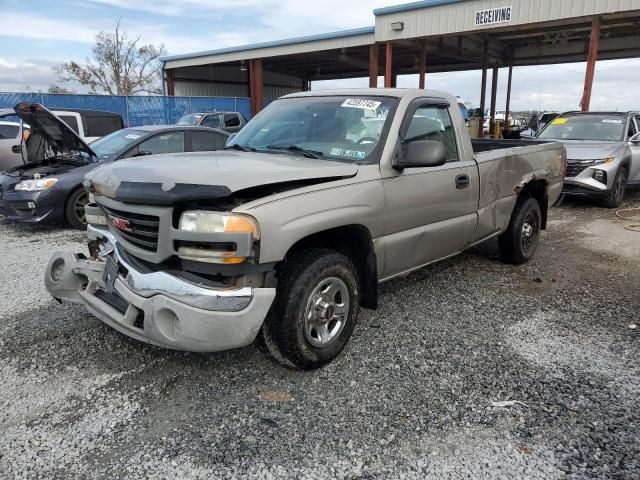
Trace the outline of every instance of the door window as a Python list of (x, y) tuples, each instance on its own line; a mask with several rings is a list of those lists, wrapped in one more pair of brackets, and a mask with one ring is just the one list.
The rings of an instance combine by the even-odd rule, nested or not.
[(403, 137), (406, 139), (416, 138), (414, 139), (437, 141), (444, 145), (447, 153), (447, 161), (455, 161), (459, 160), (454, 128), (448, 110), (446, 106), (428, 105), (424, 105), (417, 108), (413, 114), (411, 120)]
[(221, 129), (222, 127), (222, 116), (220, 115), (212, 115), (205, 119), (205, 121), (203, 122), (203, 126), (204, 125), (211, 128), (216, 128)]
[(71, 115), (58, 115), (58, 117), (68, 125), (76, 134), (80, 134), (79, 129), (78, 122), (76, 117)]
[(230, 128), (236, 127), (240, 126), (240, 120), (237, 114), (236, 114), (230, 113), (232, 114), (225, 114), (224, 117), (225, 127)]
[(0, 139), (15, 139), (18, 137), (19, 131), (19, 126), (17, 125), (0, 125)]
[(191, 132), (192, 144), (192, 151), (196, 152), (203, 151), (213, 151), (223, 149), (226, 143), (227, 136), (216, 132), (196, 131)]
[(140, 153), (145, 152), (150, 152), (147, 154), (153, 154), (176, 153), (184, 152), (184, 132), (169, 132), (154, 136), (150, 139), (143, 142), (139, 145), (138, 149)]

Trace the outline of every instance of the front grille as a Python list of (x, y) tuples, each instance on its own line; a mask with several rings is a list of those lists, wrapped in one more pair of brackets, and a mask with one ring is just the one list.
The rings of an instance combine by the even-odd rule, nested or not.
[(566, 177), (576, 177), (581, 173), (587, 168), (593, 165), (594, 162), (591, 160), (567, 160), (567, 166)]
[(157, 216), (121, 211), (101, 205), (108, 216), (116, 234), (140, 248), (153, 252), (157, 250), (159, 231), (159, 219)]

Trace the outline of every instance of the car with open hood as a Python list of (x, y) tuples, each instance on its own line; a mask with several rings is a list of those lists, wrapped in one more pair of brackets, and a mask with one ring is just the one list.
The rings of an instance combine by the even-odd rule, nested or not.
[(82, 187), (83, 176), (100, 165), (126, 158), (144, 157), (156, 154), (207, 151), (222, 149), (230, 135), (226, 132), (205, 127), (196, 127), (169, 125), (143, 126), (119, 130), (88, 144), (65, 122), (41, 105), (34, 103), (20, 103), (14, 108), (17, 115), (30, 126), (31, 134), (26, 143), (28, 162), (11, 168), (0, 174), (0, 218), (10, 221), (32, 223), (44, 222), (66, 223), (81, 229), (85, 223), (84, 207), (88, 200), (88, 195)]

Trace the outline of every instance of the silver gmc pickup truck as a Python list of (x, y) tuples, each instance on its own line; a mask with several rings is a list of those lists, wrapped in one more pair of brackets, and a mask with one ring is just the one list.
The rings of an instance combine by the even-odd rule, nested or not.
[(249, 345), (260, 332), (272, 356), (292, 368), (313, 369), (329, 362), (341, 352), (352, 334), (360, 307), (376, 309), (378, 284), (453, 255), (496, 236), (504, 260), (518, 265), (533, 257), (550, 208), (560, 197), (566, 165), (565, 150), (560, 143), (470, 140), (455, 97), (435, 90), (362, 89), (291, 94), (274, 102), (258, 115), (221, 152), (155, 156), (151, 159), (124, 160), (94, 169), (84, 180), (93, 202), (86, 207), (90, 256), (56, 251), (47, 266), (44, 282), (54, 297), (84, 304), (90, 312), (115, 329), (144, 342), (186, 351), (211, 352)]

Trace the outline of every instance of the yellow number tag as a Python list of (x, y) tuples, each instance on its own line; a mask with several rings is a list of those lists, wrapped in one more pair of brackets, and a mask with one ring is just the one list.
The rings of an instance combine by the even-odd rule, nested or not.
[(552, 124), (559, 125), (565, 124), (568, 120), (568, 118), (557, 118), (552, 121)]

